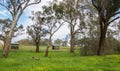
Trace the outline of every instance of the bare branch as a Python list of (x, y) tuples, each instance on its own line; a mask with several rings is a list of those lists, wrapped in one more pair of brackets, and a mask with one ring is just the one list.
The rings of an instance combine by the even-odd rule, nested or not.
[(58, 28), (51, 34), (53, 34), (59, 30), (64, 23), (65, 22), (60, 23), (59, 21), (60, 24)]
[(17, 12), (16, 11), (16, 6), (14, 4), (13, 0), (10, 0), (11, 5), (13, 8), (13, 18), (14, 20), (14, 16), (15, 16)]
[(120, 14), (120, 10), (119, 12), (117, 12), (111, 15), (112, 17), (116, 15)]
[(74, 35), (78, 33), (82, 33), (79, 31), (82, 29), (79, 28), (74, 31)]
[(13, 18), (13, 13), (12, 12), (8, 7), (1, 3), (0, 4), (0, 5), (7, 9), (10, 13), (12, 16)]
[(108, 22), (110, 18), (119, 14), (120, 14), (120, 11), (115, 13), (110, 14), (110, 16), (108, 16), (107, 20)]
[(112, 20), (108, 22), (108, 25), (116, 20), (120, 18), (120, 17), (117, 17)]
[(36, 2), (28, 4), (28, 6), (36, 4), (38, 4), (42, 1), (40, 0), (37, 1), (39, 2)]
[(19, 4), (21, 4), (17, 7), (17, 11), (16, 11), (17, 13), (20, 9), (21, 12), (22, 9), (22, 5), (25, 4), (23, 3), (27, 1), (21, 2), (19, 1), (21, 0), (18, 0)]

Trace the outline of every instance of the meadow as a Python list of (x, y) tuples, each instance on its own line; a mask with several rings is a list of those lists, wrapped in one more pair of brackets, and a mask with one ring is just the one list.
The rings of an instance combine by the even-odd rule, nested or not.
[[(119, 54), (115, 55), (98, 56), (80, 56), (79, 52), (78, 48), (75, 53), (71, 53), (69, 52), (69, 48), (66, 47), (66, 48), (58, 50), (54, 50), (50, 49), (49, 57), (44, 57), (44, 51), (46, 47), (44, 46), (40, 46), (41, 52), (39, 53), (35, 53), (35, 46), (20, 46), (20, 49), (18, 50), (10, 50), (10, 53), (8, 58), (3, 58), (2, 53), (2, 47), (0, 50), (0, 71), (120, 71), (120, 56)], [(37, 58), (39, 58), (39, 60), (33, 59), (33, 56)]]

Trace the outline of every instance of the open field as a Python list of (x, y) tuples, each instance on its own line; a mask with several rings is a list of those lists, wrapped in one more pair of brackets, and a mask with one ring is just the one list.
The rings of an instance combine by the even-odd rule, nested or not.
[[(45, 48), (44, 46), (40, 47), (42, 51), (39, 53), (35, 53), (34, 51), (35, 47), (33, 46), (20, 46), (20, 49), (18, 50), (11, 50), (11, 51), (8, 58), (3, 58), (2, 55), (2, 50), (0, 50), (0, 71), (120, 71), (120, 55), (114, 55), (98, 56), (80, 56), (78, 51), (77, 51), (73, 54), (68, 52), (70, 51), (67, 49), (62, 50), (58, 51), (57, 49), (57, 51), (51, 50), (50, 51), (49, 57), (44, 57), (44, 52)], [(33, 57), (35, 57), (39, 59), (41, 60), (33, 59)]]

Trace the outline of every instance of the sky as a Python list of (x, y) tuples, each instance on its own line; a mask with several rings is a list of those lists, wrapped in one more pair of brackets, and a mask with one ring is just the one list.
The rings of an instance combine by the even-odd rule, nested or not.
[[(36, 11), (34, 12), (41, 10), (42, 10), (42, 6), (45, 5), (49, 4), (48, 3), (48, 1), (53, 1), (51, 0), (42, 0), (40, 4), (31, 6), (26, 9), (25, 10), (21, 17), (20, 18), (18, 22), (18, 25), (22, 24), (24, 27), (24, 31), (25, 29), (24, 34), (18, 36), (12, 39), (12, 42), (15, 42), (21, 39), (24, 39), (28, 37), (28, 35), (26, 33), (26, 28), (28, 25), (32, 25), (32, 22), (29, 18), (30, 15), (31, 17), (31, 11)], [(66, 24), (62, 26), (54, 35), (52, 39), (54, 40), (58, 38), (61, 39), (63, 39), (69, 32), (69, 28), (68, 30), (67, 24)], [(9, 13), (5, 8), (1, 7), (0, 8), (0, 19), (11, 18)]]

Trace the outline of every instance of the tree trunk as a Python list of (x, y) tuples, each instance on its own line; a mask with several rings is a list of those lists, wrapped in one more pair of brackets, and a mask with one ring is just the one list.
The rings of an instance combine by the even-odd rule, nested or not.
[(45, 53), (45, 57), (48, 57), (49, 49), (51, 46), (51, 40), (52, 36), (50, 36), (48, 42)]
[(36, 43), (36, 51), (38, 54), (39, 50), (39, 43)]
[(99, 44), (98, 48), (97, 55), (104, 55), (105, 53), (104, 52), (104, 48), (106, 47), (104, 47), (106, 35), (107, 29), (107, 25), (104, 25), (101, 21), (100, 23), (100, 35)]
[(70, 52), (73, 53), (74, 53), (74, 35), (72, 33), (70, 43)]
[(16, 20), (12, 22), (12, 25), (9, 33), (6, 40), (3, 52), (3, 56), (6, 57), (8, 57), (9, 50), (11, 42), (11, 40), (14, 34), (14, 29), (17, 23), (17, 21)]
[(49, 48), (50, 46), (48, 44), (45, 52), (45, 57), (48, 57)]

